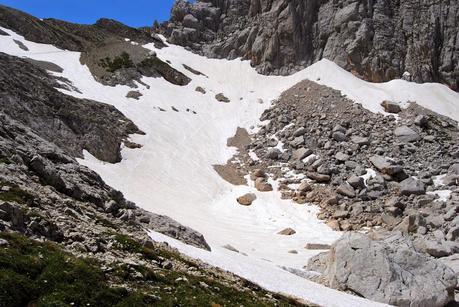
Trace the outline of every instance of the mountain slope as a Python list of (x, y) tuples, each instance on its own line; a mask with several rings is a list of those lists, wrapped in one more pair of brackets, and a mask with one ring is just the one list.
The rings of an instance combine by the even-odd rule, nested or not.
[(204, 0), (191, 4), (183, 0), (175, 2), (169, 23), (162, 25), (162, 30), (172, 43), (187, 46), (198, 52), (211, 57), (233, 59), (239, 57), (249, 60), (260, 72), (286, 75), (302, 69), (323, 58), (334, 61), (342, 67), (369, 81), (381, 82), (399, 78), (406, 72), (410, 74), (409, 78), (416, 82), (440, 82), (446, 84), (455, 90), (459, 89), (459, 42), (457, 35), (459, 8), (457, 1), (407, 0), (398, 1), (392, 0), (301, 1), (271, 0)]
[[(68, 78), (73, 86), (59, 91), (77, 98), (104, 102), (112, 105), (134, 123), (146, 135), (130, 135), (130, 141), (139, 144), (140, 148), (123, 147), (121, 152), (122, 160), (116, 164), (106, 163), (96, 158), (89, 150), (84, 152), (84, 158), (77, 161), (96, 171), (107, 183), (123, 192), (127, 198), (148, 211), (166, 215), (203, 233), (212, 250), (208, 251), (194, 248), (152, 231), (149, 235), (157, 241), (166, 241), (185, 253), (219, 267), (233, 272), (272, 291), (279, 291), (318, 304), (329, 306), (370, 306), (379, 304), (333, 290), (311, 282), (290, 272), (303, 272), (302, 268), (318, 251), (303, 248), (307, 244), (331, 244), (341, 233), (334, 232), (316, 217), (319, 208), (312, 206), (298, 206), (287, 200), (280, 200), (276, 178), (268, 178), (275, 191), (260, 193), (252, 184), (235, 186), (227, 182), (216, 173), (213, 166), (226, 163), (236, 152), (236, 148), (226, 146), (239, 127), (253, 134), (260, 130), (260, 116), (280, 94), (306, 78), (339, 90), (351, 99), (373, 112), (385, 113), (380, 103), (385, 99), (405, 102), (412, 100), (439, 113), (457, 118), (458, 94), (439, 84), (415, 84), (400, 80), (379, 84), (373, 84), (361, 80), (329, 61), (323, 60), (294, 75), (287, 77), (258, 75), (247, 61), (207, 59), (174, 45), (159, 49), (152, 42), (142, 47), (156, 53), (159, 59), (191, 80), (188, 84), (178, 86), (158, 77), (142, 77), (140, 81), (133, 81), (139, 94), (137, 101), (126, 95), (133, 90), (127, 85), (107, 86), (97, 81), (87, 66), (81, 65), (81, 53), (61, 50), (51, 45), (35, 43), (8, 29), (0, 28), (8, 35), (0, 36), (0, 51), (20, 57), (28, 57), (34, 60), (52, 62), (63, 70), (51, 73), (59, 78)], [(254, 193), (257, 198), (250, 207), (240, 206), (236, 199), (247, 192)], [(295, 235), (287, 236), (278, 233), (287, 228), (295, 228)]]

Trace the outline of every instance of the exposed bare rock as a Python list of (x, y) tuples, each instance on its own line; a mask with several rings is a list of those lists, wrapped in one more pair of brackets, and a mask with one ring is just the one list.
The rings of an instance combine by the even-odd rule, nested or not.
[(278, 234), (283, 235), (290, 236), (295, 234), (297, 232), (294, 229), (290, 228), (286, 228), (284, 229), (279, 232), (278, 233)]
[(394, 113), (396, 114), (400, 112), (401, 110), (401, 108), (399, 104), (395, 102), (389, 101), (383, 101), (381, 104), (386, 112), (390, 113)]
[(134, 99), (136, 100), (140, 100), (138, 99), (144, 95), (142, 94), (138, 91), (129, 91), (126, 96), (128, 98)]
[(333, 244), (326, 260), (325, 270), (318, 259), (310, 261), (309, 269), (322, 271), (329, 286), (338, 289), (351, 291), (372, 300), (398, 306), (443, 306), (454, 299), (453, 293), (457, 283), (456, 277), (453, 271), (442, 263), (416, 251), (411, 240), (400, 235), (394, 235), (383, 240), (375, 241), (363, 234), (355, 233), (347, 233), (339, 240)]
[(258, 191), (263, 192), (268, 192), (273, 190), (273, 188), (271, 184), (267, 182), (265, 178), (257, 178), (255, 181), (255, 187)]
[(245, 206), (250, 206), (256, 199), (257, 198), (255, 194), (251, 193), (248, 193), (242, 196), (237, 198), (237, 202), (242, 205)]
[(19, 58), (0, 53), (0, 111), (12, 117), (35, 130), (40, 136), (55, 143), (73, 156), (83, 157), (81, 150), (85, 149), (101, 160), (112, 162), (117, 162), (121, 161), (120, 148), (123, 139), (134, 133), (143, 133), (128, 119), (113, 106), (85, 99), (78, 99), (64, 94), (55, 89), (62, 87), (55, 79), (51, 77), (42, 69)]
[(183, 0), (175, 2), (169, 22), (162, 25), (161, 32), (168, 37), (170, 42), (188, 47), (209, 57), (234, 59), (240, 57), (249, 60), (261, 73), (290, 74), (323, 58), (330, 59), (346, 69), (368, 80), (380, 82), (402, 77), (417, 82), (442, 82), (457, 90), (459, 86), (459, 78), (457, 74), (459, 62), (456, 42), (459, 6), (455, 0), (439, 2), (428, 0), (417, 1), (411, 0), (386, 0), (368, 1), (364, 0), (332, 1), (242, 0), (238, 1), (220, 0), (210, 0), (198, 1), (192, 4)]
[(215, 99), (220, 102), (227, 103), (231, 102), (230, 101), (224, 94), (220, 93), (215, 95)]

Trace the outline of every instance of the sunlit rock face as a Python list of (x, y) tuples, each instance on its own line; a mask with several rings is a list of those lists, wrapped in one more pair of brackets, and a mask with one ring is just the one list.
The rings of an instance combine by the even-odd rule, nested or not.
[(442, 82), (457, 90), (459, 86), (459, 77), (456, 72), (459, 68), (459, 42), (457, 35), (459, 8), (457, 1), (449, 0), (441, 2), (430, 0), (348, 0), (344, 1), (262, 0), (205, 0), (193, 4), (180, 0), (173, 7), (170, 21), (162, 26), (162, 32), (168, 37), (170, 42), (186, 46), (207, 56), (232, 59), (238, 57), (249, 59), (259, 72), (266, 74), (290, 74), (323, 58), (328, 58), (350, 71), (370, 81), (381, 82), (404, 76), (415, 82)]

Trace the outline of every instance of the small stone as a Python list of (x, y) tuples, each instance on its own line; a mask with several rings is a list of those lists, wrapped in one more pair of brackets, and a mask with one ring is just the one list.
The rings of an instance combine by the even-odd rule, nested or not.
[(206, 94), (206, 90), (203, 88), (199, 86), (197, 87), (196, 87), (195, 91), (199, 92), (203, 94)]
[(304, 193), (312, 191), (312, 187), (310, 185), (307, 181), (304, 181), (299, 185), (298, 190), (299, 192)]
[(296, 161), (301, 160), (307, 157), (313, 153), (313, 151), (309, 149), (305, 148), (300, 148), (292, 152), (292, 160)]
[(331, 178), (329, 175), (321, 174), (313, 172), (307, 172), (306, 175), (309, 178), (319, 183), (324, 183), (329, 182)]
[(338, 132), (334, 132), (332, 136), (333, 139), (338, 142), (342, 142), (346, 140), (347, 139), (346, 135), (342, 132), (340, 131), (336, 131)]
[(216, 95), (215, 94), (215, 99), (220, 102), (227, 103), (231, 102), (230, 101), (224, 94), (220, 93)]
[(302, 127), (298, 128), (298, 129), (294, 131), (293, 136), (296, 137), (304, 135), (307, 131), (304, 127)]
[(388, 101), (384, 101), (380, 104), (382, 105), (385, 111), (385, 112), (390, 113), (396, 114), (400, 112), (401, 112), (401, 108), (399, 104), (394, 102)]
[(168, 270), (172, 269), (173, 267), (173, 263), (171, 261), (167, 260), (165, 261), (161, 264), (161, 266), (162, 268)]
[(412, 129), (407, 126), (403, 126), (399, 127), (394, 130), (394, 134), (397, 138), (399, 141), (408, 143), (409, 142), (413, 142), (417, 141), (421, 139), (418, 133)]
[(347, 184), (341, 184), (336, 191), (339, 194), (346, 196), (350, 198), (354, 198), (355, 196), (355, 191), (351, 185)]
[(406, 196), (415, 195), (421, 195), (425, 194), (425, 187), (423, 183), (419, 180), (416, 179), (412, 177), (411, 177), (404, 180), (400, 183), (400, 189), (399, 194), (402, 195)]
[(110, 213), (114, 213), (118, 211), (119, 207), (119, 205), (114, 200), (110, 200), (104, 205), (105, 209), (105, 212)]
[(295, 234), (297, 232), (293, 229), (291, 228), (287, 228), (285, 229), (281, 230), (283, 231), (278, 232), (279, 235), (283, 235), (290, 236)]
[(420, 127), (426, 127), (428, 123), (428, 117), (424, 115), (418, 115), (415, 119), (414, 121), (415, 125), (419, 126)]
[(360, 146), (369, 145), (370, 143), (369, 138), (357, 136), (353, 136), (352, 135), (351, 140), (354, 144), (356, 144)]
[(277, 148), (270, 148), (267, 153), (266, 156), (266, 158), (274, 160), (277, 160), (281, 154), (281, 151)]
[(457, 226), (452, 228), (447, 232), (446, 239), (450, 241), (456, 241), (459, 237), (459, 226)]
[(332, 220), (326, 223), (332, 230), (338, 231), (340, 230), (340, 226), (338, 221), (336, 220)]
[(303, 136), (299, 136), (295, 138), (290, 144), (294, 147), (295, 147), (295, 148), (300, 146), (304, 144), (305, 140), (304, 142), (304, 138)]
[(225, 245), (222, 247), (224, 248), (231, 251), (238, 253), (239, 253), (239, 250), (238, 250), (234, 247), (229, 244)]
[(338, 210), (333, 213), (333, 218), (339, 219), (341, 218), (345, 218), (349, 216), (349, 212), (344, 210)]
[(256, 180), (258, 178), (265, 178), (266, 176), (265, 172), (261, 169), (255, 169), (251, 174), (250, 176), (251, 180)]
[(267, 182), (265, 178), (257, 178), (255, 181), (255, 187), (258, 191), (263, 192), (268, 192), (273, 190), (273, 188), (271, 184)]
[(257, 198), (255, 194), (251, 193), (248, 193), (244, 195), (237, 198), (237, 202), (241, 205), (246, 206), (250, 206)]
[(138, 99), (144, 95), (142, 94), (138, 91), (129, 91), (126, 96), (128, 98), (134, 99), (136, 100), (140, 100)]
[(353, 188), (357, 189), (361, 189), (365, 188), (365, 186), (364, 179), (361, 177), (355, 176), (357, 175), (353, 175), (347, 179), (347, 181)]
[(335, 155), (335, 159), (339, 161), (340, 162), (344, 162), (348, 160), (349, 160), (349, 156), (348, 155), (341, 152), (339, 152)]
[(328, 250), (332, 247), (328, 244), (312, 243), (307, 243), (305, 247), (305, 249), (312, 250)]

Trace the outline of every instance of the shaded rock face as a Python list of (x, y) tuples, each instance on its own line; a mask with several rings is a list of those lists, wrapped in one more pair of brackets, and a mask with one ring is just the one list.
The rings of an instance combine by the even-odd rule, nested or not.
[[(185, 85), (189, 83), (190, 79), (161, 60), (148, 50), (140, 46), (149, 43), (154, 43), (156, 48), (166, 47), (163, 41), (148, 28), (137, 29), (129, 27), (119, 22), (109, 19), (100, 19), (93, 25), (75, 24), (55, 19), (46, 19), (42, 20), (17, 10), (0, 5), (0, 26), (10, 29), (23, 36), (29, 41), (54, 45), (58, 48), (81, 52), (80, 62), (87, 65), (96, 80), (106, 85), (114, 86), (119, 84), (137, 88), (136, 82), (142, 84), (141, 80), (142, 76), (151, 77), (163, 77), (168, 81), (177, 85)], [(122, 63), (121, 68), (116, 65), (109, 67), (104, 67), (100, 61), (113, 61), (123, 53), (128, 53), (129, 63)], [(46, 69), (50, 68), (50, 64), (46, 64)], [(18, 45), (22, 48), (26, 46)]]
[[(457, 281), (453, 271), (442, 263), (416, 251), (411, 240), (401, 235), (395, 235), (379, 241), (374, 241), (364, 234), (354, 233), (347, 233), (333, 245), (325, 261), (326, 265), (324, 276), (331, 287), (343, 290), (349, 290), (369, 299), (398, 306), (443, 306), (453, 299), (454, 289)], [(312, 261), (309, 269), (317, 269), (317, 265)]]
[(113, 106), (85, 99), (78, 99), (59, 92), (56, 88), (63, 88), (60, 84), (39, 67), (19, 58), (0, 53), (0, 111), (34, 130), (42, 137), (56, 144), (73, 156), (82, 157), (82, 150), (86, 149), (99, 159), (109, 162), (117, 162), (121, 161), (120, 149), (121, 143), (129, 134), (142, 133), (135, 125)]
[(154, 42), (157, 48), (165, 46), (160, 40), (153, 36), (149, 32), (132, 28), (113, 20), (107, 19), (101, 19), (97, 21), (95, 25), (88, 25), (74, 24), (54, 19), (46, 19), (42, 20), (20, 11), (10, 8), (6, 6), (0, 5), (0, 26), (13, 30), (23, 36), (28, 40), (35, 42), (55, 45), (58, 48), (76, 51), (85, 51), (91, 44), (98, 44), (104, 41), (108, 38), (116, 39), (122, 42), (126, 38), (142, 43), (147, 43)]
[(161, 31), (168, 37), (170, 42), (186, 46), (207, 56), (232, 59), (239, 57), (250, 60), (260, 73), (288, 75), (323, 58), (328, 58), (348, 70), (368, 80), (380, 82), (402, 77), (418, 82), (432, 81), (445, 83), (455, 90), (459, 89), (459, 57), (457, 31), (459, 24), (459, 4), (454, 0), (448, 0), (440, 2), (431, 0), (348, 0), (344, 1), (260, 0), (205, 0), (190, 4), (182, 0), (178, 0), (173, 7), (170, 22), (162, 25)]
[(60, 85), (43, 70), (22, 59), (0, 53), (0, 231), (19, 231), (28, 235), (60, 242), (70, 249), (81, 244), (85, 250), (95, 253), (103, 252), (111, 248), (103, 240), (99, 240), (100, 234), (109, 232), (128, 233), (134, 237), (148, 239), (144, 229), (150, 229), (167, 235), (192, 245), (209, 250), (211, 249), (201, 234), (176, 222), (168, 217), (150, 213), (139, 208), (133, 203), (125, 199), (122, 193), (110, 187), (94, 172), (78, 163), (73, 157), (80, 156), (82, 149), (86, 149), (103, 160), (116, 162), (119, 158), (119, 146), (128, 133), (139, 132), (136, 126), (113, 107), (96, 101), (84, 100), (68, 96), (54, 89)]

